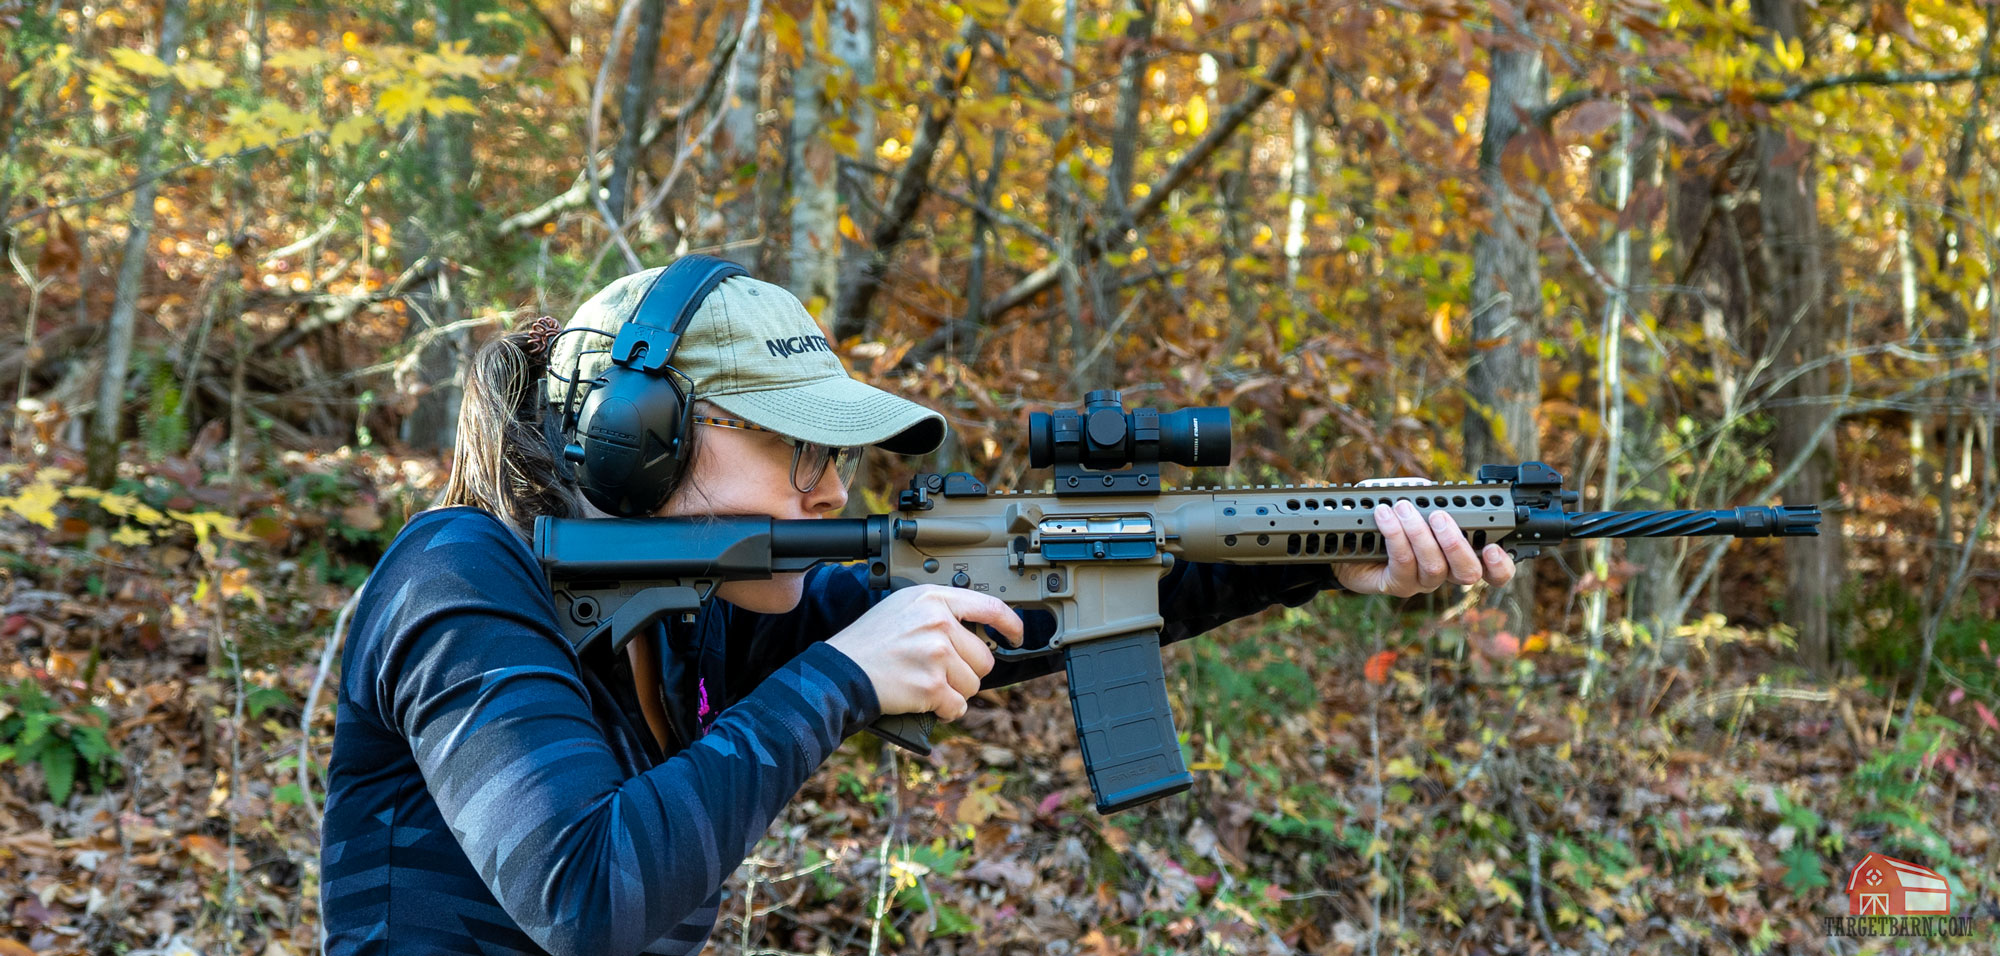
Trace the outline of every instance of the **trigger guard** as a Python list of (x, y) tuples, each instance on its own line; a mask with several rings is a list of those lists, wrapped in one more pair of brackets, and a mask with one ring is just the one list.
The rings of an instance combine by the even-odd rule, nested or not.
[(1047, 646), (1040, 648), (1012, 648), (996, 643), (990, 649), (996, 660), (1013, 661), (1026, 660), (1053, 655), (1058, 652), (1059, 648)]

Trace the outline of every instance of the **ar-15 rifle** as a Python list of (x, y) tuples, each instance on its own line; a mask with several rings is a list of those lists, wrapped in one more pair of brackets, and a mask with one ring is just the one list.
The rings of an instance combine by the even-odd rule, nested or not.
[[(898, 495), (896, 513), (848, 519), (778, 520), (764, 517), (600, 519), (536, 519), (534, 547), (551, 581), (561, 625), (579, 653), (601, 639), (620, 649), (633, 635), (672, 614), (689, 620), (722, 581), (805, 571), (818, 563), (866, 560), (871, 587), (890, 590), (925, 583), (971, 588), (1017, 606), (1051, 610), (1058, 625), (1044, 648), (993, 648), (1001, 660), (1062, 654), (1085, 767), (1099, 812), (1110, 814), (1190, 787), (1168, 700), (1159, 643), (1158, 581), (1178, 560), (1248, 564), (1313, 564), (1386, 561), (1386, 547), (1372, 517), (1374, 504), (1410, 500), (1420, 512), (1448, 511), (1478, 549), (1492, 541), (1520, 561), (1573, 538), (1726, 535), (1745, 537), (1817, 535), (1820, 516), (1816, 506), (1745, 507), (1717, 510), (1572, 512), (1579, 493), (1562, 489), (1562, 477), (1542, 462), (1481, 466), (1474, 482), (1436, 484), (1161, 488), (1159, 464), (1226, 465), (1230, 460), (1229, 412), (1223, 408), (1125, 410), (1116, 391), (1093, 391), (1082, 409), (1030, 414), (1030, 464), (1054, 469), (1052, 491), (994, 492), (967, 473), (919, 474)], [(927, 755), (934, 717), (926, 715), (886, 715), (868, 729), (893, 743)]]

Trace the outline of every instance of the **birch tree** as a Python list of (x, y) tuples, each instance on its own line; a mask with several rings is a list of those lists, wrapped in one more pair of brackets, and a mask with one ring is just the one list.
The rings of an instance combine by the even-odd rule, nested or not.
[(713, 175), (721, 180), (716, 200), (721, 223), (720, 254), (755, 273), (760, 272), (759, 252), (764, 244), (757, 241), (765, 232), (762, 201), (764, 180), (760, 174), (759, 153), (761, 135), (758, 117), (762, 110), (763, 66), (767, 35), (757, 24), (745, 24), (739, 34), (747, 39), (739, 47), (724, 93), (723, 115), (717, 131), (714, 149), (707, 158)]
[(838, 211), (836, 185), (837, 155), (825, 128), (834, 115), (826, 94), (828, 71), (826, 45), (830, 29), (825, 5), (815, 0), (810, 17), (800, 23), (804, 51), (792, 75), (792, 115), (788, 164), (791, 176), (789, 288), (815, 314), (836, 299), (839, 255)]
[[(156, 81), (148, 95), (147, 116), (140, 144), (137, 171), (138, 178), (116, 288), (116, 299), (108, 327), (104, 363), (87, 453), (89, 478), (92, 486), (109, 487), (116, 475), (126, 383), (132, 352), (138, 300), (146, 268), (158, 186), (156, 176), (165, 122), (172, 98), (173, 80), (163, 76)], [(162, 14), (157, 50), (158, 59), (169, 68), (175, 63), (185, 23), (187, 0), (167, 0)]]

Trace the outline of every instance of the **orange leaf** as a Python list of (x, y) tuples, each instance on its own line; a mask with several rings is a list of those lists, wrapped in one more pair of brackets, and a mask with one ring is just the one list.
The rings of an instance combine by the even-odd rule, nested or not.
[(17, 941), (0, 936), (0, 956), (36, 956), (35, 951)]
[(1386, 650), (1372, 655), (1367, 662), (1364, 669), (1364, 674), (1369, 683), (1382, 684), (1388, 679), (1389, 673), (1397, 658), (1397, 652), (1392, 650)]

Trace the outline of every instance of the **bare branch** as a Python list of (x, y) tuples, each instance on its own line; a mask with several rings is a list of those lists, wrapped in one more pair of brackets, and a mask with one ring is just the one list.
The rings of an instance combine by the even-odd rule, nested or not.
[(857, 274), (841, 282), (833, 323), (836, 338), (858, 334), (865, 323), (865, 318), (887, 270), (889, 256), (902, 240), (924, 197), (930, 192), (930, 171), (938, 148), (956, 110), (960, 92), (965, 85), (978, 47), (971, 40), (978, 27), (976, 19), (968, 17), (960, 30), (960, 41), (945, 53), (939, 76), (933, 86), (942, 92), (939, 102), (927, 106), (922, 124), (916, 133), (911, 155), (898, 176), (883, 215), (869, 237), (872, 247), (861, 261)]
[[(1079, 250), (1081, 260), (1090, 261), (1126, 245), (1128, 233), (1157, 216), (1171, 195), (1200, 169), (1289, 78), (1301, 55), (1301, 46), (1293, 44), (1278, 58), (1244, 96), (1229, 107), (1202, 138), (1150, 187), (1148, 194), (1132, 210), (1122, 228), (1088, 235)], [(1042, 267), (996, 298), (981, 317), (986, 320), (1021, 306), (1053, 285), (1059, 279), (1063, 265), (1059, 260)]]

